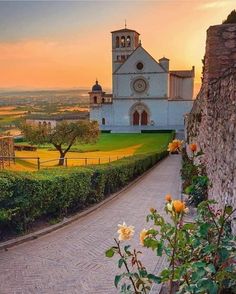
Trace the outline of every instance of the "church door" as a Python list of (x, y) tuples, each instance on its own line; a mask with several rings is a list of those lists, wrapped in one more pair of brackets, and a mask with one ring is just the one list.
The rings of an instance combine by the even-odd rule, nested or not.
[(138, 111), (135, 111), (133, 114), (133, 125), (139, 125), (139, 115)]
[(141, 115), (141, 125), (147, 125), (148, 117), (147, 112), (144, 110)]

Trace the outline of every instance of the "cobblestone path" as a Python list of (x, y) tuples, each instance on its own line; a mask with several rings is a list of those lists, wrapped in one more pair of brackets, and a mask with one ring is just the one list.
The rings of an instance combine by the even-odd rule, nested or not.
[[(139, 243), (138, 238), (138, 234), (140, 230), (148, 226), (145, 221), (145, 217), (149, 211), (149, 207), (154, 207), (162, 212), (164, 204), (164, 197), (166, 193), (170, 193), (177, 198), (179, 194), (180, 183), (179, 172), (181, 159), (179, 155), (172, 155), (164, 160), (134, 185), (130, 187), (113, 200), (92, 213), (66, 227), (35, 240), (20, 245), (12, 248), (7, 251), (0, 251), (0, 294), (32, 294), (36, 293), (45, 294), (52, 293), (77, 294), (112, 294), (118, 293), (113, 284), (113, 279), (118, 270), (114, 259), (109, 259), (104, 256), (105, 250), (111, 245), (113, 245), (113, 239), (116, 235), (117, 228), (117, 224), (125, 221), (127, 224), (135, 226), (136, 233), (134, 238), (134, 242)], [(144, 263), (150, 271), (157, 270), (162, 266), (162, 260), (158, 261), (154, 253), (143, 248), (140, 248), (144, 254), (143, 259)]]

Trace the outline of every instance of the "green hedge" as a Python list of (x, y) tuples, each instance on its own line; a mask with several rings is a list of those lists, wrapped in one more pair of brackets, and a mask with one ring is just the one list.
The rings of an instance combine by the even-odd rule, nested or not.
[(4, 234), (4, 232), (11, 230), (17, 232), (26, 230), (37, 220), (41, 218), (50, 218), (61, 217), (73, 212), (78, 211), (85, 207), (102, 200), (109, 195), (117, 191), (139, 176), (168, 154), (165, 150), (163, 152), (156, 154), (137, 155), (107, 164), (87, 167), (59, 168), (49, 169), (31, 173), (27, 172), (10, 172), (4, 171), (0, 173), (0, 233)]

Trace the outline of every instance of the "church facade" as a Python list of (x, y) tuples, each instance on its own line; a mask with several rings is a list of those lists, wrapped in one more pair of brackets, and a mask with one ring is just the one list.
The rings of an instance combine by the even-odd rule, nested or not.
[(105, 93), (97, 80), (90, 93), (90, 120), (94, 120), (98, 121), (101, 130), (109, 130), (113, 132), (138, 132), (142, 130), (147, 130), (170, 129), (180, 130), (184, 129), (184, 117), (191, 110), (193, 101), (194, 73), (194, 66), (189, 70), (180, 70), (170, 71), (170, 60), (164, 57), (157, 61), (143, 48), (139, 39), (139, 33), (134, 30), (126, 28), (112, 32), (112, 94)]

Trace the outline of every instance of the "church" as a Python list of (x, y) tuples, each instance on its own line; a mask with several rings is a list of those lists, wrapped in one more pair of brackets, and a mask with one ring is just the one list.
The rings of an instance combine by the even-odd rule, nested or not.
[(110, 32), (112, 35), (112, 94), (105, 93), (97, 81), (89, 93), (90, 99), (90, 120), (97, 120), (101, 130), (105, 130), (113, 132), (140, 132), (146, 130), (184, 130), (184, 116), (191, 111), (193, 101), (194, 75), (194, 66), (189, 70), (170, 70), (170, 61), (166, 56), (156, 61), (143, 47), (139, 38), (140, 34), (137, 31), (126, 28)]

